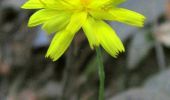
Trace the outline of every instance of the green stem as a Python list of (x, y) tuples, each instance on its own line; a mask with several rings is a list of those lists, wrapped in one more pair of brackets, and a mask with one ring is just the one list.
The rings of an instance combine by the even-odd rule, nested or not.
[(105, 79), (105, 75), (103, 61), (102, 57), (101, 48), (99, 47), (96, 48), (97, 57), (98, 71), (100, 81), (99, 92), (99, 100), (104, 100), (104, 89)]

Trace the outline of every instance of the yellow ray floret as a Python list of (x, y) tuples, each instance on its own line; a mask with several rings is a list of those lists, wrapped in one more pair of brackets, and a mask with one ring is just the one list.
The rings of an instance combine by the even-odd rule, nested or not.
[(136, 26), (141, 28), (144, 24), (145, 17), (142, 15), (136, 12), (127, 9), (116, 7), (120, 4), (126, 1), (127, 0), (29, 0), (21, 7), (24, 9), (38, 9), (38, 11), (33, 14), (30, 18), (28, 25), (29, 27), (33, 27), (42, 24), (42, 29), (46, 31), (48, 33), (56, 33), (47, 52), (46, 57), (50, 57), (54, 61), (60, 58), (68, 48), (76, 33), (82, 28), (89, 42), (91, 48), (94, 49), (95, 47), (102, 46), (111, 56), (116, 57), (119, 53), (120, 52), (124, 52), (125, 50), (123, 45), (121, 41), (114, 30), (105, 22), (104, 23), (105, 20), (121, 22), (126, 24)]

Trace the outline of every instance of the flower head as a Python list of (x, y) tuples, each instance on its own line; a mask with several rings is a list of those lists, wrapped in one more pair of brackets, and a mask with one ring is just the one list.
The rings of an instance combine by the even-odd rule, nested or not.
[(50, 57), (51, 58), (55, 61), (56, 60), (63, 55), (64, 52), (66, 51), (74, 37), (77, 32), (82, 28), (89, 42), (91, 48), (93, 49), (98, 46), (102, 46), (111, 56), (116, 57), (119, 52), (121, 52), (125, 51), (122, 43), (118, 36), (117, 36), (115, 32), (105, 21), (107, 20), (120, 22), (135, 26), (141, 27), (143, 26), (145, 17), (142, 15), (138, 13), (123, 8), (119, 8), (118, 5), (124, 2), (126, 0), (28, 0), (22, 7), (22, 8), (27, 9), (38, 9), (38, 11), (33, 14), (30, 19), (28, 25), (30, 27), (36, 26), (42, 24), (42, 27), (48, 34), (56, 32), (56, 35), (55, 35), (47, 52), (46, 57)]

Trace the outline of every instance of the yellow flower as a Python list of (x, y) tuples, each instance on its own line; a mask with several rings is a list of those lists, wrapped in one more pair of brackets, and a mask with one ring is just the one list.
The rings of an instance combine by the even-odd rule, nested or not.
[(58, 33), (55, 35), (47, 52), (46, 57), (49, 57), (55, 61), (56, 60), (62, 56), (69, 46), (75, 35), (81, 28), (84, 30), (86, 37), (87, 37), (91, 48), (94, 49), (95, 47), (102, 46), (111, 56), (116, 57), (119, 52), (125, 52), (124, 47), (121, 41), (114, 31), (105, 21), (109, 20), (110, 21), (115, 21), (124, 23), (135, 26), (141, 27), (143, 26), (145, 17), (142, 15), (138, 13), (123, 8), (119, 8), (117, 7), (119, 4), (124, 2), (126, 0), (28, 0), (22, 7), (22, 8), (27, 9), (38, 9), (38, 11), (32, 15), (29, 21), (28, 26), (31, 27), (43, 24), (42, 27), (48, 34), (56, 32)]

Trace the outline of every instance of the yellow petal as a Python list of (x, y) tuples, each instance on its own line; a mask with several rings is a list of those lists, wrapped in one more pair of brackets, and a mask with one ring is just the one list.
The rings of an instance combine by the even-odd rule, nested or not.
[(56, 2), (52, 3), (49, 3), (48, 6), (49, 8), (59, 10), (65, 10), (72, 9), (72, 5), (71, 5), (67, 2), (66, 2), (63, 0), (53, 0)]
[(45, 9), (41, 9), (43, 10), (40, 10), (33, 14), (30, 18), (28, 24), (29, 27), (31, 27), (39, 25), (52, 18), (56, 16), (57, 11), (53, 10)]
[(68, 13), (61, 13), (59, 14), (55, 17), (51, 19), (50, 20), (45, 22), (42, 28), (48, 33), (51, 34), (49, 33), (53, 33), (61, 30), (65, 28), (68, 24), (70, 20), (70, 16), (72, 16)]
[(24, 4), (23, 4), (21, 8), (26, 9), (37, 9), (44, 8), (44, 4), (41, 3), (41, 0), (29, 0)]
[(74, 34), (76, 32), (80, 29), (85, 22), (87, 18), (87, 13), (85, 12), (75, 12), (72, 16), (70, 22), (66, 28), (67, 32), (68, 30), (69, 32)]
[(113, 5), (118, 5), (124, 2), (126, 2), (126, 0), (110, 0)]
[(55, 61), (60, 58), (67, 49), (68, 48), (70, 44), (73, 39), (74, 35), (69, 33), (70, 32), (63, 30), (65, 31), (62, 31), (56, 34), (53, 39), (49, 48), (47, 52), (46, 57), (50, 57), (50, 58), (54, 60), (52, 61)]
[(121, 8), (112, 8), (110, 9), (97, 11), (91, 12), (91, 15), (96, 18), (99, 19), (109, 20), (116, 21), (131, 25), (141, 27), (143, 26), (145, 18), (144, 16), (138, 13), (127, 9)]
[(73, 14), (68, 25), (65, 30), (61, 31), (55, 35), (55, 36), (52, 41), (50, 46), (47, 52), (46, 57), (49, 57), (53, 59), (53, 61), (55, 61), (63, 55), (63, 54), (67, 49), (71, 42), (76, 32), (81, 28), (85, 21), (87, 16), (87, 13), (81, 12), (79, 13), (77, 13)]
[(80, 1), (82, 0), (62, 0), (65, 2), (75, 7), (78, 6), (80, 6), (81, 2)]
[(121, 41), (112, 28), (103, 21), (99, 20), (96, 20), (90, 17), (89, 17), (85, 24), (83, 25), (83, 29), (89, 41), (90, 45), (92, 49), (96, 46), (97, 46), (101, 45), (111, 56), (116, 57), (119, 52), (121, 52), (125, 51), (124, 47)]
[(47, 6), (51, 9), (62, 10), (72, 10), (76, 8), (77, 8), (77, 9), (81, 7), (80, 2), (80, 0), (52, 0), (55, 2), (53, 3), (49, 2)]
[(98, 20), (97, 19), (94, 25), (95, 27), (96, 25), (95, 29), (97, 33), (96, 33), (100, 42), (100, 44), (111, 56), (115, 57), (117, 56), (119, 52), (124, 52), (125, 50), (123, 45), (121, 41), (118, 36), (117, 36), (115, 32), (109, 25), (102, 21)]
[[(98, 7), (106, 7), (109, 6), (110, 7), (110, 6), (116, 6), (126, 1), (126, 0), (91, 0), (91, 4), (89, 6), (93, 8), (98, 8)], [(110, 5), (110, 6), (109, 5)]]
[(60, 10), (67, 9), (72, 6), (66, 2), (63, 1), (65, 0), (29, 0), (24, 4), (23, 5), (21, 8), (26, 9), (36, 9), (47, 8)]
[(94, 49), (94, 47), (99, 46), (99, 40), (97, 36), (98, 35), (96, 31), (96, 28), (95, 24), (96, 26), (95, 21), (92, 17), (89, 16), (85, 23), (84, 23), (83, 27), (83, 31), (84, 31), (87, 38), (89, 42), (91, 48)]

